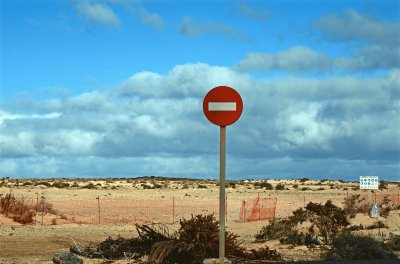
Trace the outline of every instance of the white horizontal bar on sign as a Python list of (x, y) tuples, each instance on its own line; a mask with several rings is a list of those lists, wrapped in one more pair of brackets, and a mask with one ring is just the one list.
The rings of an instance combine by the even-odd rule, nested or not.
[(236, 102), (209, 102), (208, 105), (208, 110), (211, 111), (236, 111)]

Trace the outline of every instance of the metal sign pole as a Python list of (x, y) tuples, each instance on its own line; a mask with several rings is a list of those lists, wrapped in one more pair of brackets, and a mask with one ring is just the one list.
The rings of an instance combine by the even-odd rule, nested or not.
[(219, 258), (222, 264), (225, 257), (225, 184), (226, 162), (226, 126), (221, 126), (220, 129), (220, 193), (219, 216), (219, 227), (220, 225), (219, 234)]

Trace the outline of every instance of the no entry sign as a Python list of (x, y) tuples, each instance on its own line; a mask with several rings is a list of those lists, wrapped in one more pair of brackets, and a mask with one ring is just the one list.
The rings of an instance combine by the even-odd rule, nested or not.
[(208, 120), (214, 124), (220, 126), (227, 126), (232, 124), (237, 121), (240, 117), (243, 109), (243, 103), (241, 97), (237, 91), (230, 87), (226, 86), (218, 86), (209, 91), (206, 95), (203, 102), (203, 111)]
[(237, 121), (240, 117), (243, 109), (243, 103), (240, 95), (233, 89), (227, 86), (219, 86), (210, 90), (206, 95), (203, 102), (203, 111), (208, 120), (214, 124), (220, 126), (220, 188), (219, 211), (219, 258), (222, 264), (225, 257), (225, 195), (226, 159), (226, 126), (230, 125)]

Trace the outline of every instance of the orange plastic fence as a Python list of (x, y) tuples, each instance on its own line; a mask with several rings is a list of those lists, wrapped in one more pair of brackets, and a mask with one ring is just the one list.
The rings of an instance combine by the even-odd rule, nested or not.
[(276, 206), (277, 202), (277, 198), (260, 198), (258, 195), (252, 202), (247, 201), (243, 201), (240, 209), (240, 213), (239, 217), (241, 222), (245, 222), (265, 220), (270, 220), (275, 218)]

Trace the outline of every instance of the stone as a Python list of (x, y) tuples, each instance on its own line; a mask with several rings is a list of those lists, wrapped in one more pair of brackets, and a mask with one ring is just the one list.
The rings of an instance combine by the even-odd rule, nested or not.
[(395, 237), (400, 238), (400, 231), (390, 231), (389, 233), (389, 237), (392, 238), (397, 238)]
[(215, 258), (211, 259), (207, 259), (203, 260), (203, 264), (231, 264), (232, 262), (228, 259), (226, 258), (221, 262), (219, 258)]
[(66, 252), (62, 252), (64, 253), (58, 253), (54, 255), (52, 259), (54, 263), (59, 264), (83, 264), (83, 260), (74, 255), (74, 254)]

